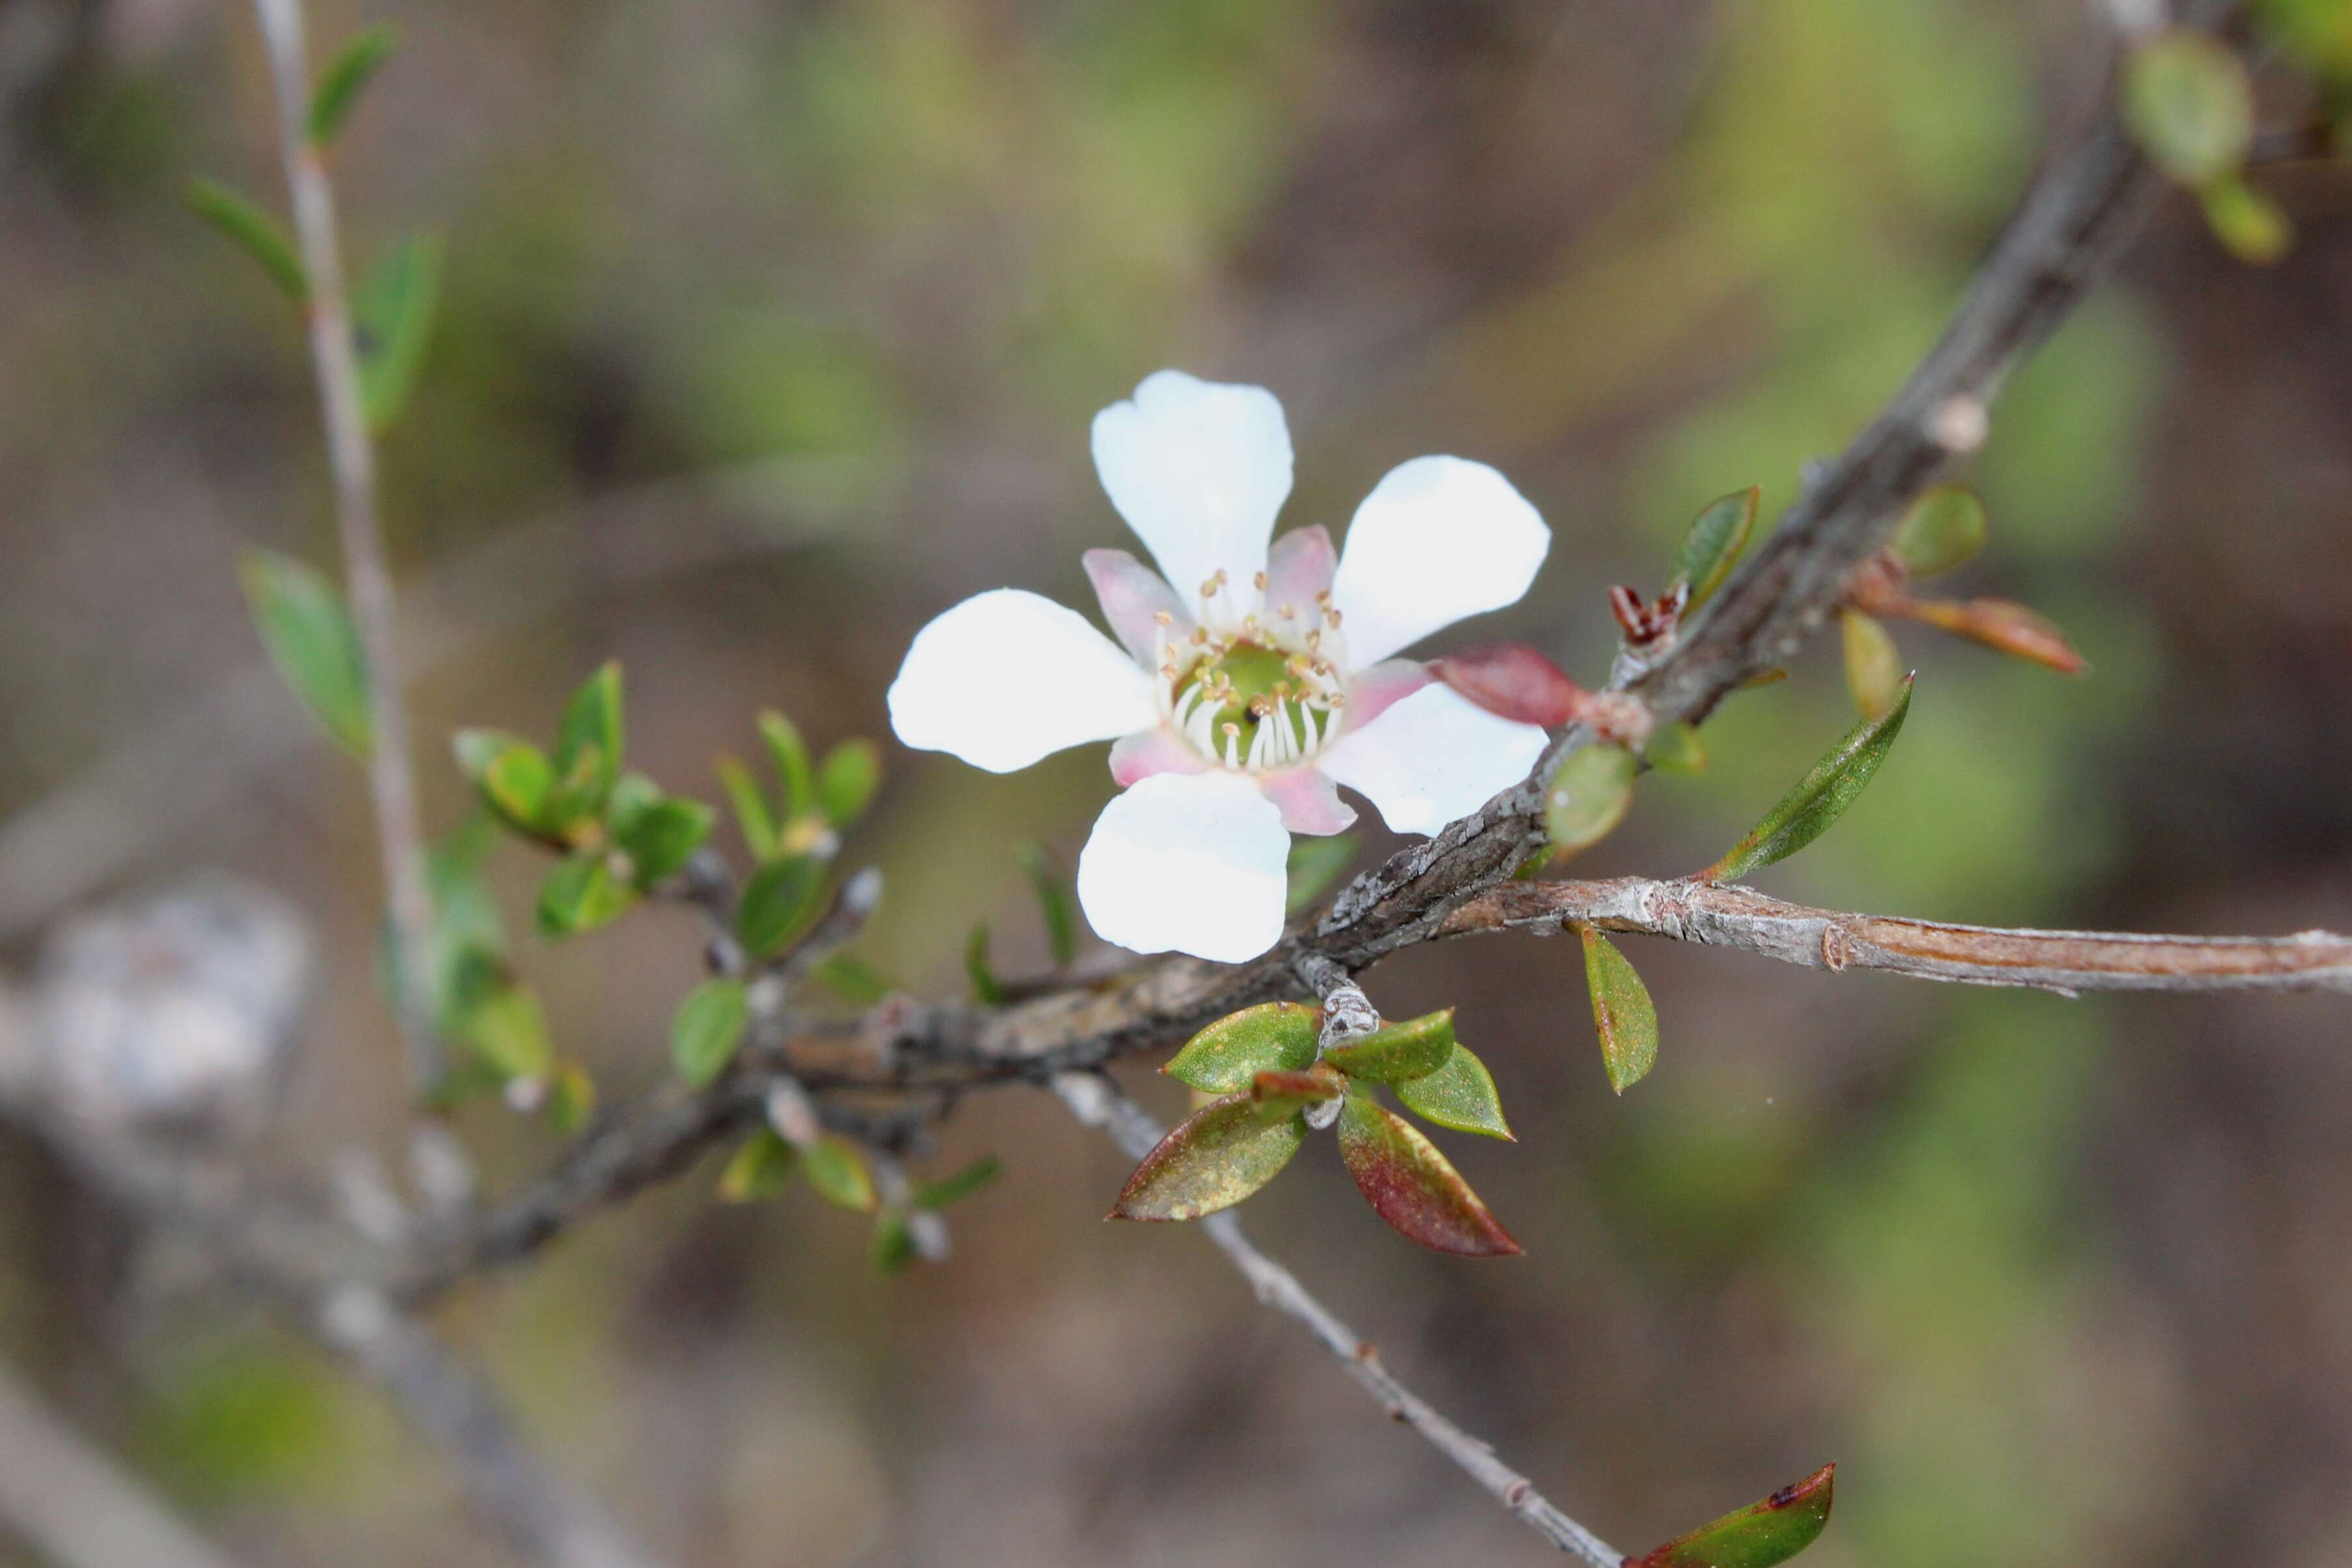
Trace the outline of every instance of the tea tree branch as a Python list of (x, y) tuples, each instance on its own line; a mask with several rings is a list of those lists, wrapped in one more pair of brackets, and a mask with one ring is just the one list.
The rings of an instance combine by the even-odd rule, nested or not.
[(412, 1082), (421, 1092), (437, 1080), (439, 1067), (421, 970), (433, 916), (422, 856), (423, 835), (403, 700), (393, 592), (377, 520), (373, 448), (362, 396), (342, 270), (331, 185), (308, 128), (310, 91), (299, 0), (256, 0), (276, 100), (278, 134), (307, 284), (306, 319), (332, 474), (348, 597), (366, 664), (370, 735), (369, 772), (395, 950), (395, 1008), (410, 1053)]
[(2074, 993), (2112, 990), (2352, 989), (2352, 938), (2317, 930), (2280, 937), (2197, 936), (1995, 928), (1827, 911), (1785, 903), (1743, 886), (1628, 877), (1601, 881), (1502, 883), (1455, 909), (1439, 933), (1446, 937), (1502, 930), (1556, 936), (1578, 924), (1738, 949), (1797, 966), (1834, 971), (1870, 969), (1922, 979)]

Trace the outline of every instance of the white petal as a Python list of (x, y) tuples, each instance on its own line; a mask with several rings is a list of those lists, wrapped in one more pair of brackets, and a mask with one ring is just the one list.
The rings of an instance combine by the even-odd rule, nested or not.
[(1177, 371), (1161, 371), (1141, 382), (1133, 398), (1101, 410), (1094, 421), (1091, 444), (1099, 476), (1114, 505), (1150, 549), (1180, 597), (1191, 604), (1202, 583), (1221, 569), (1227, 572), (1231, 593), (1251, 595), (1241, 613), (1255, 607), (1254, 578), (1265, 566), (1274, 518), (1292, 486), (1292, 450), (1280, 403), (1264, 388), (1208, 382)]
[(1351, 729), (1317, 758), (1317, 766), (1333, 779), (1370, 798), (1391, 830), (1429, 835), (1528, 776), (1545, 747), (1548, 737), (1542, 728), (1501, 718), (1474, 705), (1443, 684), (1427, 686), (1389, 707), (1377, 720), (1360, 730)]
[(1285, 918), (1288, 840), (1278, 808), (1250, 779), (1225, 771), (1190, 775), (1165, 773), (1146, 779), (1113, 800), (1103, 812), (1080, 856), (1076, 888), (1088, 921), (1102, 938), (1142, 954), (1175, 950), (1218, 962), (1240, 962), (1259, 956), (1279, 940)]
[(1108, 762), (1115, 782), (1123, 789), (1160, 772), (1194, 773), (1205, 771), (1210, 766), (1192, 747), (1169, 728), (1164, 727), (1119, 737), (1112, 747)]
[(1055, 750), (1156, 727), (1159, 717), (1149, 675), (1078, 613), (1029, 591), (1003, 589), (975, 595), (944, 612), (919, 632), (887, 696), (893, 727), (900, 741), (912, 747), (947, 751), (979, 768), (998, 773), (1020, 770)]
[(1289, 768), (1259, 776), (1260, 789), (1281, 810), (1285, 828), (1293, 833), (1324, 837), (1343, 831), (1356, 821), (1357, 811), (1339, 799), (1332, 780), (1313, 766)]
[(1357, 669), (1375, 663), (1459, 619), (1514, 603), (1526, 592), (1548, 550), (1550, 534), (1535, 509), (1499, 472), (1485, 465), (1448, 456), (1427, 456), (1404, 463), (1387, 474), (1355, 512), (1332, 587), (1349, 660)]
[(1267, 570), (1269, 581), (1265, 596), (1265, 612), (1270, 617), (1276, 616), (1286, 603), (1307, 619), (1301, 623), (1311, 625), (1318, 607), (1318, 596), (1330, 588), (1337, 558), (1328, 529), (1318, 524), (1293, 530), (1274, 542), (1268, 553)]

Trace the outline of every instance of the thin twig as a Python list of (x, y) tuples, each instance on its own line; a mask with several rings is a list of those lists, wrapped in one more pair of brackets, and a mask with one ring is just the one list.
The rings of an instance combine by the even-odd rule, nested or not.
[(409, 1051), (412, 1085), (421, 1092), (437, 1081), (439, 1066), (421, 967), (428, 948), (432, 912), (422, 857), (423, 836), (401, 685), (394, 598), (376, 516), (373, 448), (362, 396), (343, 279), (331, 185), (309, 132), (310, 84), (299, 0), (256, 0), (276, 98), (279, 142), (307, 282), (306, 316), (333, 479), (347, 591), (365, 662), (371, 739), (369, 771), (395, 950), (396, 1009)]
[(495, 1392), (423, 1327), (364, 1287), (352, 1286), (322, 1302), (310, 1332), (361, 1369), (401, 1407), (414, 1427), (451, 1458), (476, 1510), (521, 1550), (554, 1568), (652, 1568), (653, 1561), (625, 1539), (590, 1500), (551, 1473), (520, 1435)]
[[(1200, 1227), (1250, 1284), (1260, 1303), (1301, 1323), (1391, 1417), (1412, 1427), (1561, 1552), (1599, 1568), (1620, 1568), (1625, 1558), (1545, 1498), (1530, 1479), (1501, 1461), (1489, 1445), (1467, 1433), (1399, 1381), (1381, 1363), (1376, 1349), (1311, 1294), (1289, 1270), (1270, 1258), (1248, 1239), (1230, 1210), (1208, 1216)], [(1161, 1140), (1167, 1131), (1103, 1076), (1091, 1072), (1057, 1075), (1052, 1086), (1081, 1124), (1098, 1128), (1130, 1158), (1141, 1159)]]
[(61, 1568), (233, 1568), (230, 1561), (169, 1511), (150, 1490), (72, 1431), (12, 1377), (0, 1374), (0, 1528)]
[(2315, 930), (2281, 937), (2200, 936), (1995, 928), (1827, 911), (1785, 903), (1743, 886), (1628, 877), (1603, 881), (1516, 882), (1498, 885), (1455, 910), (1438, 933), (1444, 937), (1505, 930), (1552, 936), (1579, 924), (1738, 949), (1786, 963), (1826, 970), (1873, 969), (1923, 979), (2075, 993), (2097, 990), (2211, 991), (2305, 989), (2352, 990), (2352, 937)]

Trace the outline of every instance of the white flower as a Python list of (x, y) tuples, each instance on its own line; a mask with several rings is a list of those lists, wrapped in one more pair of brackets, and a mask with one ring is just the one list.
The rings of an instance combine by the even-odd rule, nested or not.
[(1269, 538), (1292, 482), (1292, 450), (1281, 407), (1268, 392), (1160, 371), (1094, 420), (1092, 450), (1105, 490), (1162, 569), (1157, 575), (1124, 550), (1091, 549), (1083, 559), (1117, 645), (1076, 612), (1024, 590), (994, 589), (956, 605), (919, 632), (887, 697), (894, 729), (907, 746), (948, 751), (991, 772), (1016, 771), (1063, 747), (1111, 738), (1110, 770), (1124, 791), (1104, 810), (1080, 858), (1076, 890), (1090, 924), (1106, 939), (1139, 952), (1178, 951), (1237, 963), (1271, 948), (1284, 927), (1288, 834), (1336, 834), (1356, 819), (1334, 786), (1366, 796), (1396, 831), (1429, 834), (1527, 775), (1547, 742), (1542, 728), (1497, 717), (1461, 697), (1400, 651), (1461, 618), (1511, 604), (1526, 592), (1549, 548), (1549, 533), (1534, 508), (1493, 467), (1445, 455), (1417, 458), (1390, 471), (1356, 511), (1340, 557), (1320, 525)]

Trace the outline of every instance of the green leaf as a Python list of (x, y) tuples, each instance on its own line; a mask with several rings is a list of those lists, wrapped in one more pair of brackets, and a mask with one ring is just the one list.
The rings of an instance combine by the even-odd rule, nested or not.
[(855, 1145), (836, 1134), (825, 1134), (799, 1149), (803, 1166), (812, 1186), (821, 1197), (836, 1207), (858, 1212), (871, 1212), (877, 1205), (871, 1173), (864, 1157)]
[(1647, 760), (1660, 771), (1679, 776), (1693, 777), (1705, 773), (1707, 767), (1707, 754), (1703, 741), (1696, 727), (1688, 722), (1677, 722), (1661, 727), (1653, 734), (1645, 753)]
[(886, 977), (853, 953), (834, 953), (817, 965), (810, 973), (810, 978), (845, 1003), (861, 1007), (870, 1006), (883, 998), (892, 988)]
[(671, 1059), (678, 1076), (694, 1088), (702, 1088), (716, 1080), (730, 1061), (748, 1027), (750, 1011), (747, 988), (740, 979), (716, 977), (703, 982), (688, 994), (676, 1013), (671, 1029)]
[(1269, 1071), (1304, 1071), (1317, 1061), (1320, 1014), (1318, 1009), (1297, 1003), (1277, 1001), (1262, 1004), (1228, 1015), (1197, 1032), (1160, 1070), (1201, 1092), (1229, 1094), (1248, 1091), (1258, 1072)]
[(1901, 692), (1903, 673), (1895, 643), (1880, 622), (1861, 611), (1848, 608), (1842, 612), (1843, 661), (1848, 685), (1859, 712), (1867, 719), (1881, 716), (1890, 709)]
[(816, 808), (817, 795), (808, 747), (795, 727), (781, 714), (769, 710), (758, 716), (758, 727), (766, 743), (782, 786), (780, 818), (786, 823)]
[(737, 1148), (723, 1169), (716, 1191), (720, 1200), (730, 1203), (745, 1203), (772, 1197), (782, 1192), (798, 1164), (798, 1151), (771, 1129), (762, 1127)]
[(1492, 1076), (1481, 1060), (1459, 1044), (1435, 1072), (1393, 1085), (1393, 1091), (1405, 1107), (1427, 1121), (1448, 1129), (1512, 1141)]
[(544, 1014), (534, 994), (521, 983), (508, 981), (473, 1001), (465, 1010), (460, 1033), (484, 1062), (507, 1079), (534, 1079), (547, 1076), (553, 1065), (553, 1052)]
[(404, 240), (359, 282), (351, 301), (362, 403), (370, 427), (380, 433), (394, 426), (410, 402), (429, 346), (439, 298), (442, 245), (436, 235), (415, 235)]
[(570, 1135), (582, 1130), (593, 1117), (597, 1099), (593, 1080), (583, 1065), (567, 1061), (559, 1063), (554, 1068), (542, 1113), (551, 1128), (560, 1134)]
[(471, 778), (494, 816), (511, 829), (534, 837), (548, 837), (547, 820), (555, 779), (547, 758), (535, 746), (502, 732), (485, 729), (460, 730), (453, 741), (460, 768)]
[(1588, 745), (1570, 753), (1555, 773), (1545, 792), (1545, 822), (1554, 861), (1576, 853), (1611, 833), (1628, 812), (1638, 768), (1634, 757), (1622, 747)]
[(1621, 1095), (1654, 1068), (1660, 1040), (1654, 1002), (1634, 967), (1597, 928), (1580, 924), (1591, 1007), (1611, 1087)]
[(1039, 845), (1024, 842), (1015, 852), (1030, 881), (1040, 907), (1055, 967), (1066, 967), (1075, 958), (1076, 947), (1076, 917), (1070, 887), (1058, 874)]
[(499, 967), (506, 944), (502, 918), (483, 869), (496, 841), (496, 829), (487, 816), (478, 811), (431, 846), (426, 856), (426, 879), (435, 915), (425, 963), (436, 1031), (452, 1036), (458, 1035), (459, 987), (468, 975), (479, 972), (482, 966)]
[(1427, 1075), (1442, 1068), (1457, 1045), (1453, 1024), (1454, 1009), (1448, 1009), (1412, 1019), (1386, 1025), (1370, 1034), (1358, 1037), (1326, 1051), (1322, 1060), (1349, 1076), (1371, 1082), (1399, 1083)]
[(1883, 762), (1908, 712), (1915, 678), (1906, 674), (1895, 705), (1882, 716), (1859, 722), (1728, 853), (1698, 876), (1704, 882), (1734, 880), (1793, 854), (1824, 832), (1853, 803)]
[(290, 234), (278, 218), (238, 193), (215, 181), (200, 177), (188, 182), (182, 198), (190, 210), (253, 258), (296, 304), (308, 300), (307, 277)]
[(1739, 559), (1757, 518), (1761, 497), (1761, 486), (1754, 486), (1719, 497), (1702, 510), (1685, 533), (1674, 562), (1670, 581), (1688, 584), (1690, 591), (1685, 612), (1698, 606), (1717, 589)]
[(1223, 1209), (1244, 1199), (1270, 1181), (1296, 1154), (1307, 1136), (1303, 1115), (1295, 1113), (1269, 1124), (1248, 1092), (1238, 1092), (1213, 1101), (1174, 1128), (1146, 1155), (1125, 1184), (1109, 1218), (1140, 1220), (1190, 1220)]
[(775, 857), (779, 844), (779, 831), (761, 787), (740, 761), (724, 756), (717, 760), (716, 769), (734, 812), (746, 846), (754, 860), (764, 862)]
[(618, 662), (607, 662), (589, 677), (568, 702), (559, 727), (551, 767), (572, 801), (566, 817), (600, 811), (619, 775), (625, 746), (621, 674)]
[(2238, 259), (2254, 265), (2268, 265), (2283, 258), (2293, 239), (2293, 225), (2284, 211), (2273, 200), (2236, 175), (2225, 175), (2211, 181), (2200, 193), (2210, 228), (2220, 242)]
[(1000, 1162), (992, 1155), (982, 1155), (961, 1169), (945, 1177), (916, 1184), (911, 1200), (917, 1208), (939, 1209), (973, 1195), (992, 1183), (1001, 1172)]
[[(611, 811), (613, 840), (630, 856), (635, 886), (646, 889), (681, 870), (715, 827), (715, 813), (704, 803), (679, 797), (664, 796), (639, 775), (625, 776), (615, 787)], [(632, 786), (634, 779), (643, 783), (643, 790)]]
[(1433, 1249), (1465, 1256), (1509, 1256), (1522, 1250), (1444, 1157), (1420, 1132), (1363, 1093), (1351, 1094), (1341, 1110), (1337, 1129), (1343, 1161), (1364, 1197), (1390, 1226), (1409, 1239)]
[(1822, 1534), (1831, 1512), (1835, 1466), (1832, 1465), (1757, 1503), (1709, 1523), (1637, 1559), (1629, 1559), (1625, 1568), (1772, 1568), (1798, 1555)]
[(827, 753), (817, 771), (814, 789), (819, 807), (826, 820), (836, 829), (845, 829), (864, 813), (880, 787), (881, 767), (879, 748), (870, 740), (857, 738), (840, 743)]
[(399, 47), (399, 30), (390, 22), (380, 22), (361, 31), (337, 54), (321, 73), (311, 97), (308, 117), (309, 139), (312, 147), (323, 149), (333, 141), (344, 126), (363, 89)]
[(2135, 49), (2127, 64), (2121, 106), (2126, 122), (2153, 162), (2176, 180), (2196, 187), (2241, 169), (2253, 133), (2253, 97), (2245, 69), (2233, 52), (2213, 39), (2185, 31), (2170, 31)]
[(919, 1251), (906, 1216), (896, 1209), (885, 1209), (877, 1213), (868, 1246), (868, 1262), (876, 1271), (886, 1276), (899, 1272), (919, 1260)]
[(358, 757), (368, 754), (371, 739), (365, 662), (355, 626), (338, 591), (323, 575), (296, 559), (267, 550), (249, 549), (240, 558), (239, 575), (256, 629), (271, 661), (313, 717), (340, 745)]
[(963, 951), (963, 963), (973, 1000), (984, 1006), (1002, 1006), (1007, 998), (1004, 988), (994, 974), (990, 961), (991, 932), (987, 922), (975, 923), (969, 933)]
[(551, 939), (590, 931), (617, 917), (636, 903), (637, 892), (625, 881), (614, 873), (606, 855), (593, 852), (565, 858), (543, 881), (537, 907), (537, 925), (541, 934)]
[(1286, 914), (1296, 916), (1313, 904), (1352, 862), (1360, 842), (1359, 836), (1349, 833), (1313, 837), (1302, 835), (1292, 838), (1286, 866), (1287, 883)]
[(1972, 492), (1961, 487), (1946, 486), (1928, 489), (1913, 502), (1896, 527), (1891, 547), (1914, 578), (1934, 576), (1959, 566), (1981, 550), (1989, 532), (1983, 502)]
[(820, 862), (809, 856), (793, 856), (761, 866), (745, 883), (736, 915), (736, 935), (752, 958), (763, 958), (781, 949), (798, 930), (817, 904), (824, 876)]

